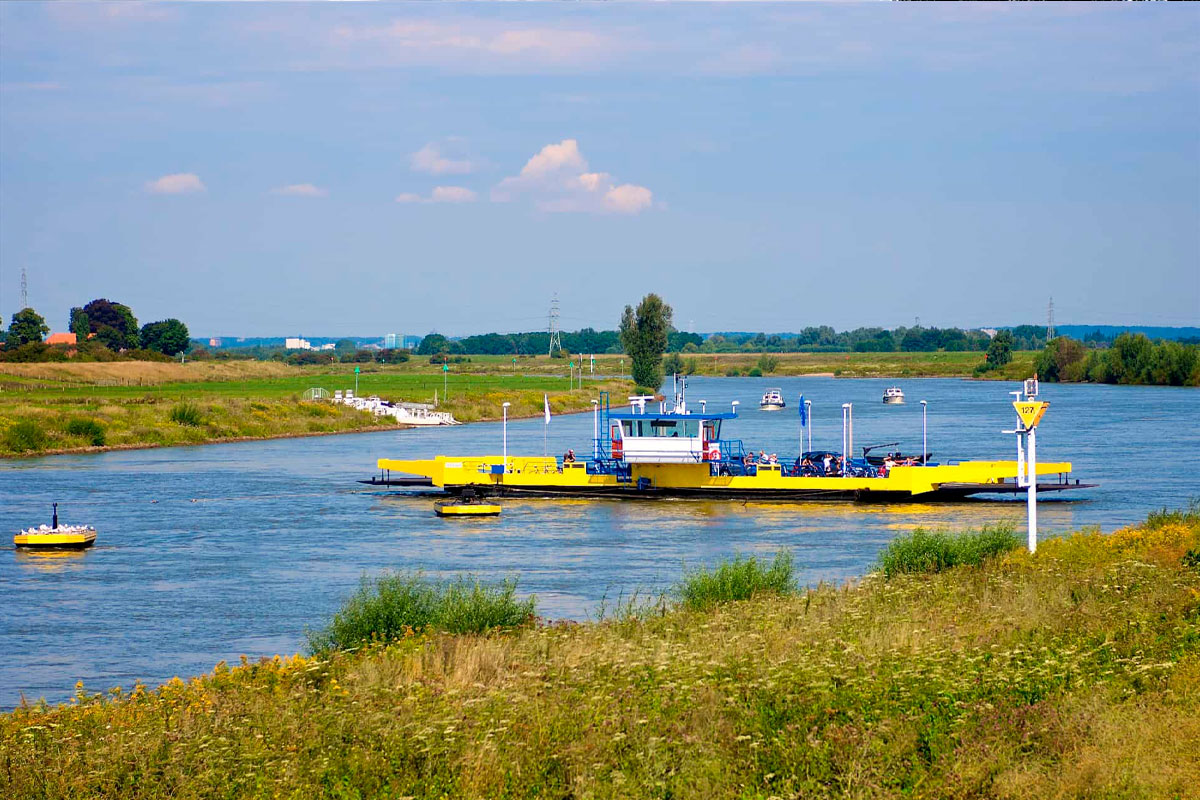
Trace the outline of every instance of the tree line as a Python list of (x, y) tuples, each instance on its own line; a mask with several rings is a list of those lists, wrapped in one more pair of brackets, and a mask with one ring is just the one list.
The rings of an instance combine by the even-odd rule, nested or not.
[[(187, 326), (178, 319), (169, 318), (140, 326), (129, 305), (98, 297), (81, 307), (73, 307), (69, 313), (68, 330), (76, 335), (75, 355), (82, 359), (105, 360), (123, 354), (127, 357), (172, 357), (188, 350), (190, 342)], [(8, 330), (3, 333), (3, 348), (0, 358), (10, 361), (65, 360), (72, 346), (50, 346), (43, 341), (50, 330), (43, 316), (31, 308), (25, 308), (13, 314)]]
[(1200, 345), (1170, 341), (1154, 341), (1141, 333), (1121, 333), (1105, 348), (1089, 348), (1084, 342), (1064, 336), (1051, 340), (1035, 360), (1035, 368), (1041, 380), (1119, 384), (1200, 386)]

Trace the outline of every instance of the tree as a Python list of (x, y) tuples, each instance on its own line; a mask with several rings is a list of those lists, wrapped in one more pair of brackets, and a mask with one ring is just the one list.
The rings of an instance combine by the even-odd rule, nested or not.
[(627, 305), (622, 315), (620, 326), (620, 340), (625, 353), (631, 357), (633, 379), (638, 386), (653, 392), (660, 386), (663, 376), (662, 357), (667, 345), (672, 323), (672, 309), (657, 294), (651, 293), (643, 298), (636, 310)]
[(1035, 359), (1035, 370), (1041, 379), (1049, 382), (1060, 381), (1081, 381), (1085, 376), (1086, 365), (1084, 361), (1086, 350), (1081, 343), (1063, 335), (1047, 342), (1044, 351)]
[(128, 306), (101, 298), (90, 302), (81, 309), (87, 316), (91, 333), (95, 333), (98, 338), (111, 349), (115, 351), (137, 348), (140, 343), (140, 333), (136, 319)]
[(189, 333), (186, 325), (177, 319), (171, 318), (165, 320), (151, 323), (142, 327), (140, 334), (140, 342), (142, 348), (163, 353), (169, 356), (173, 356), (186, 351), (190, 341)]
[(89, 319), (87, 313), (81, 308), (75, 307), (70, 310), (69, 330), (76, 335), (77, 343), (81, 344), (87, 341), (91, 331)]
[(35, 342), (40, 343), (50, 329), (46, 324), (44, 318), (31, 308), (25, 308), (13, 314), (6, 341), (6, 347), (15, 348), (28, 343)]
[(348, 356), (352, 356), (357, 349), (357, 345), (355, 341), (351, 339), (340, 339), (335, 345), (334, 350), (340, 360), (346, 361)]
[(1008, 330), (1000, 330), (993, 338), (987, 349), (985, 360), (992, 368), (998, 368), (1011, 362), (1014, 337)]
[(449, 351), (449, 341), (445, 336), (435, 333), (431, 333), (422, 339), (416, 351), (418, 355), (427, 356)]

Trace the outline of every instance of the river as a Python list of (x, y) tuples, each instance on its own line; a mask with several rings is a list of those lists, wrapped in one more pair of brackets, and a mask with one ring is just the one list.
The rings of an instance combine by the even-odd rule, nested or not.
[[(422, 569), (432, 577), (469, 573), (488, 579), (519, 575), (521, 591), (537, 593), (542, 615), (586, 620), (602, 599), (667, 588), (686, 566), (709, 564), (736, 553), (769, 554), (784, 546), (794, 551), (802, 582), (838, 581), (864, 573), (890, 538), (916, 526), (959, 528), (1006, 520), (1024, 528), (1023, 500), (933, 505), (773, 504), (667, 501), (506, 500), (500, 518), (455, 521), (434, 518), (431, 499), (389, 494), (354, 482), (374, 475), (376, 458), (500, 452), (500, 423), (466, 426), (0, 461), (0, 526), (8, 552), (0, 552), (0, 704), (9, 708), (24, 698), (61, 702), (80, 678), (93, 691), (140, 680), (151, 685), (209, 670), (219, 661), (298, 651), (306, 626), (320, 627), (364, 575), (387, 569)], [(1163, 507), (1181, 507), (1200, 492), (1200, 393), (1196, 389), (1043, 384), (1042, 398), (1052, 402), (1039, 430), (1039, 461), (1073, 460), (1075, 477), (1100, 487), (1045, 500), (1038, 511), (1043, 536), (1093, 524), (1109, 531)], [(758, 449), (795, 455), (799, 433), (796, 399), (801, 392), (813, 403), (813, 446), (840, 449), (842, 402), (854, 402), (855, 444), (899, 441), (907, 453), (921, 448), (921, 399), (928, 400), (928, 446), (937, 458), (1014, 458), (1014, 417), (1008, 384), (944, 379), (871, 380), (805, 378), (692, 379), (689, 401), (707, 400), (709, 411), (740, 399), (740, 419), (727, 423), (723, 434)], [(63, 521), (95, 524), (100, 534), (93, 550), (50, 557), (14, 551), (9, 537), (20, 527), (49, 521), (50, 503), (58, 500)], [(548, 429), (548, 452), (591, 452), (592, 415), (555, 416)], [(509, 422), (509, 447), (512, 454), (542, 454), (544, 425), (541, 418)], [(782, 387), (790, 408), (769, 414), (756, 408), (767, 387)], [(907, 405), (883, 406), (882, 390), (895, 381), (905, 389)]]

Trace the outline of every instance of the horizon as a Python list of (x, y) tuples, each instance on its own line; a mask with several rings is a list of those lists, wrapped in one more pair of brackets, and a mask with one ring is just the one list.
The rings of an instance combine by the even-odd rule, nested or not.
[(673, 306), (680, 330), (796, 330), (810, 317), (841, 330), (867, 325), (988, 328), (995, 319), (1042, 318), (1051, 295), (1057, 324), (1196, 326), (1200, 311), (1200, 11), (1186, 4), (949, 6), (900, 4), (503, 6), (332, 4), (319, 6), (67, 4), (0, 3), (0, 316), (18, 311), (20, 271), (28, 270), (30, 303), (56, 331), (66, 329), (68, 309), (100, 296), (129, 305), (142, 323), (174, 316), (195, 330), (237, 330), (245, 337), (318, 324), (336, 337), (363, 328), (472, 334), (544, 326), (553, 293), (561, 297), (561, 327), (612, 329), (624, 306), (655, 290)]

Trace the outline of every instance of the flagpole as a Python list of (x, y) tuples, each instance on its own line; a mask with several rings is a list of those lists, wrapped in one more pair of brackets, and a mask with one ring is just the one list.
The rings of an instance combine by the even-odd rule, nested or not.
[(805, 401), (806, 411), (806, 426), (808, 433), (808, 452), (812, 452), (811, 425), (811, 401)]

